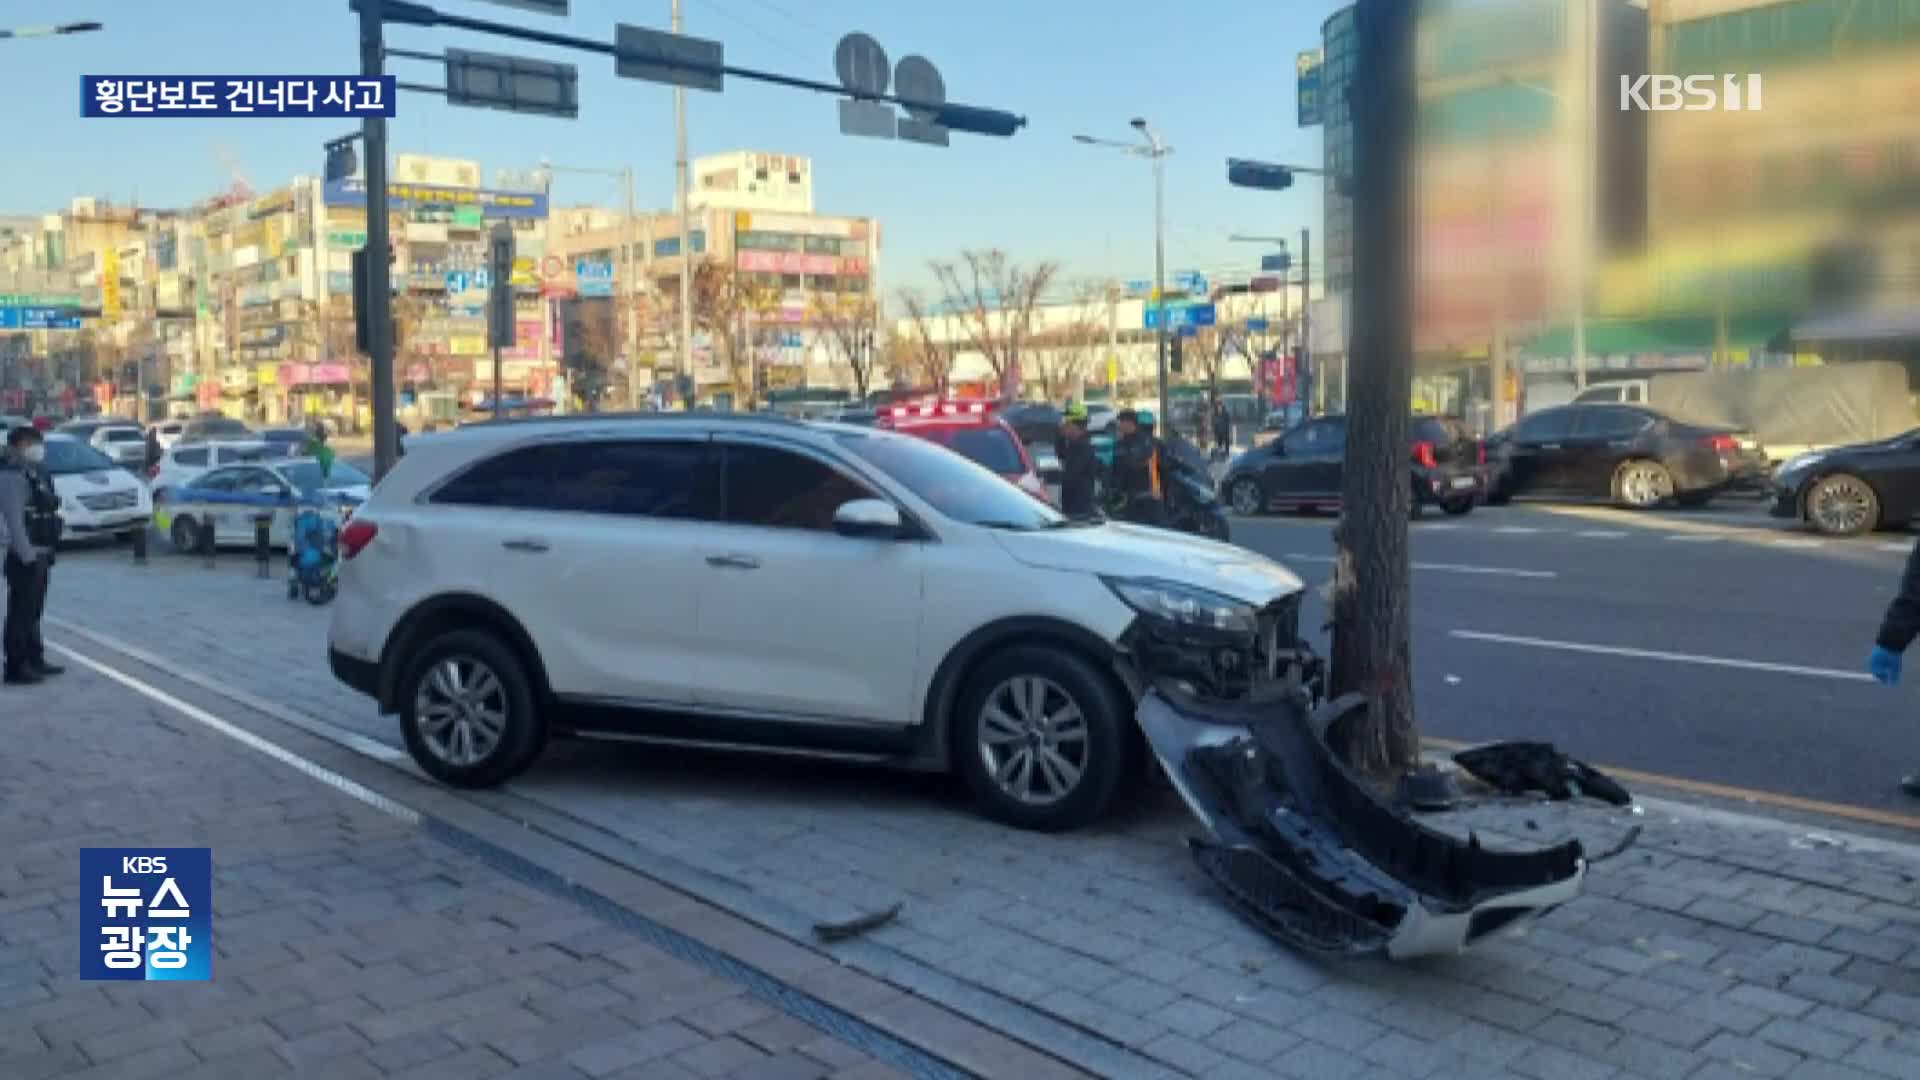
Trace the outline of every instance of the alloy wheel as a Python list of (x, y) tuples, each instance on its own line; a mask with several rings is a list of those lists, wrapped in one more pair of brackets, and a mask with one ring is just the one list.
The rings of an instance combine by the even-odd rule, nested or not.
[(482, 661), (466, 655), (452, 655), (438, 661), (420, 681), (414, 700), (414, 721), (426, 748), (443, 762), (458, 767), (472, 766), (487, 759), (497, 748), (506, 727), (508, 708), (506, 690), (496, 673)]
[(1620, 481), (1621, 499), (1633, 507), (1644, 508), (1655, 506), (1672, 495), (1672, 478), (1663, 467), (1647, 462), (1637, 462), (1627, 466), (1622, 473)]
[(1835, 534), (1849, 534), (1862, 531), (1867, 527), (1871, 511), (1872, 494), (1860, 480), (1849, 476), (1836, 476), (1825, 480), (1815, 488), (1811, 501), (1810, 516), (1822, 531)]
[(978, 751), (994, 784), (1005, 794), (1028, 805), (1048, 806), (1069, 796), (1079, 784), (1089, 762), (1089, 724), (1079, 704), (1057, 684), (1040, 676), (1024, 675), (1005, 680), (986, 696), (978, 722)]
[(1253, 516), (1261, 510), (1261, 498), (1258, 483), (1252, 480), (1241, 480), (1234, 485), (1231, 492), (1231, 499), (1234, 511), (1243, 516)]

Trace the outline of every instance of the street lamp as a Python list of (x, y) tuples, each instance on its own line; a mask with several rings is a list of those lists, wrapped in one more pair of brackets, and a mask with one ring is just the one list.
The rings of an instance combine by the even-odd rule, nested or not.
[(1155, 284), (1158, 403), (1158, 423), (1163, 426), (1171, 423), (1169, 396), (1168, 345), (1168, 330), (1165, 301), (1164, 246), (1165, 219), (1164, 210), (1164, 160), (1172, 151), (1145, 118), (1135, 118), (1129, 122), (1146, 142), (1137, 144), (1099, 138), (1083, 134), (1073, 136), (1075, 143), (1117, 149), (1130, 155), (1150, 159), (1153, 165), (1155, 192)]
[(103, 24), (95, 20), (46, 26), (26, 27), (13, 30), (0, 30), (0, 39), (56, 36), (104, 30)]

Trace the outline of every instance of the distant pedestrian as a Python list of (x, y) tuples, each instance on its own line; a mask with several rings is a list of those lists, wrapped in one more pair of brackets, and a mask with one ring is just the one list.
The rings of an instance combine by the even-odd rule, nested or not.
[(157, 426), (150, 426), (146, 432), (143, 459), (144, 472), (151, 478), (164, 456), (164, 449), (160, 444)]
[(21, 426), (7, 433), (5, 457), (0, 457), (0, 546), (5, 550), (4, 567), (7, 595), (3, 632), (4, 683), (16, 685), (38, 683), (65, 670), (47, 662), (40, 627), (56, 546), (60, 536), (59, 497), (44, 467), (44, 437), (35, 427)]
[(1232, 420), (1231, 413), (1223, 399), (1216, 394), (1213, 399), (1211, 431), (1216, 451), (1216, 456), (1224, 458), (1230, 454), (1233, 441), (1232, 436)]
[(319, 466), (323, 482), (330, 479), (332, 466), (335, 460), (335, 453), (328, 444), (326, 427), (317, 419), (313, 425), (308, 439), (303, 449), (304, 455), (315, 458)]
[(1061, 510), (1072, 518), (1088, 518), (1095, 514), (1095, 491), (1099, 465), (1088, 431), (1088, 415), (1085, 407), (1076, 403), (1066, 409), (1056, 453), (1061, 465)]
[[(1895, 596), (1888, 606), (1867, 663), (1867, 669), (1877, 681), (1888, 686), (1896, 685), (1900, 678), (1903, 653), (1920, 632), (1920, 543), (1916, 545), (1908, 560)], [(1901, 788), (1908, 795), (1920, 797), (1920, 771), (1902, 778)]]

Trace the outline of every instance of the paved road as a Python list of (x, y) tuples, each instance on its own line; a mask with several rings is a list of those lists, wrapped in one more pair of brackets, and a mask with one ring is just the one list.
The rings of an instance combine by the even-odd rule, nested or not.
[[(1415, 524), (1412, 543), (1415, 682), (1423, 727), (1431, 735), (1466, 739), (1539, 735), (1596, 761), (1694, 779), (1864, 806), (1915, 810), (1892, 784), (1903, 768), (1920, 768), (1920, 701), (1869, 683), (1860, 670), (1911, 541), (1894, 535), (1833, 542), (1777, 527), (1752, 511), (1646, 516), (1601, 509), (1517, 506)], [(1236, 521), (1236, 541), (1287, 562), (1317, 585), (1331, 575), (1331, 518), (1271, 517)], [(1305, 625), (1317, 628), (1326, 618), (1316, 595)]]

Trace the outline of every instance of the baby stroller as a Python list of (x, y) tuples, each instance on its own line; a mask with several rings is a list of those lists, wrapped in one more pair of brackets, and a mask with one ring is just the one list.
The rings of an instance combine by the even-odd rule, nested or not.
[(333, 507), (320, 503), (300, 506), (296, 509), (292, 524), (290, 541), (288, 599), (293, 600), (303, 598), (315, 606), (328, 604), (336, 595), (339, 557), (338, 541), (340, 529), (339, 516)]

